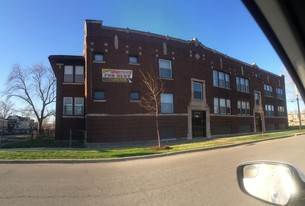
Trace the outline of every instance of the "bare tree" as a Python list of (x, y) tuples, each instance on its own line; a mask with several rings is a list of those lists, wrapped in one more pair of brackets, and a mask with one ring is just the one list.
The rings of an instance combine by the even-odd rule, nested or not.
[(7, 86), (5, 91), (5, 95), (9, 98), (16, 98), (24, 101), (33, 112), (38, 121), (39, 133), (43, 132), (42, 131), (42, 124), (45, 119), (50, 116), (55, 112), (48, 110), (48, 106), (56, 100), (55, 88), (56, 84), (56, 79), (51, 69), (46, 67), (42, 64), (37, 64), (30, 68), (24, 69), (19, 65), (14, 65), (10, 74), (7, 81)]
[(155, 116), (155, 121), (157, 136), (158, 143), (159, 149), (161, 146), (160, 136), (159, 127), (159, 121), (160, 101), (160, 96), (164, 91), (164, 84), (161, 80), (157, 78), (157, 76), (148, 72), (144, 73), (140, 70), (142, 81), (143, 83), (148, 92), (141, 96), (141, 100), (139, 104), (147, 111)]
[(13, 112), (14, 108), (13, 110), (14, 104), (10, 101), (0, 101), (0, 118), (2, 119), (6, 119), (13, 114)]

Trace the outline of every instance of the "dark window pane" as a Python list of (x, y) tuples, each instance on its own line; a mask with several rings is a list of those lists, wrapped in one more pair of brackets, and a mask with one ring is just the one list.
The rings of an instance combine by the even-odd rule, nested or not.
[(134, 56), (130, 56), (129, 59), (129, 63), (133, 64), (137, 64), (138, 62), (138, 57)]
[(140, 93), (138, 92), (130, 92), (130, 100), (140, 100)]
[(102, 54), (95, 54), (94, 59), (94, 61), (104, 61), (104, 55)]
[(95, 91), (94, 94), (94, 100), (105, 100), (105, 92), (103, 91)]

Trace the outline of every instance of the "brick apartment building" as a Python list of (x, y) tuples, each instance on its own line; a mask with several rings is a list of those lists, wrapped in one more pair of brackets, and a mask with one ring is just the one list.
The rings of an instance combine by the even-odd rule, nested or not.
[(49, 60), (57, 78), (56, 127), (56, 139), (61, 140), (68, 139), (71, 131), (86, 131), (88, 143), (156, 139), (154, 117), (139, 105), (140, 98), (147, 93), (147, 89), (143, 86), (140, 71), (147, 71), (158, 76), (164, 82), (165, 90), (161, 95), (160, 124), (161, 139), (207, 137), (223, 135), (286, 129), (288, 125), (286, 108), (284, 76), (279, 76), (264, 70), (253, 64), (249, 64), (230, 57), (205, 46), (196, 39), (188, 41), (141, 31), (103, 26), (101, 21), (93, 20), (85, 20), (84, 52), (82, 56), (50, 55)]

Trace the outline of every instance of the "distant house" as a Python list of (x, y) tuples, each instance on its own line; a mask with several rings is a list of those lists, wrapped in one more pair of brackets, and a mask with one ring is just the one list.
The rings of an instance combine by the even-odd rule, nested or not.
[[(289, 126), (295, 126), (299, 125), (299, 117), (297, 113), (289, 113), (288, 116), (288, 120)], [(301, 114), (301, 121), (302, 125), (305, 125), (305, 113), (301, 113), (300, 116)]]
[(13, 116), (8, 117), (7, 122), (8, 120), (8, 128), (7, 126), (8, 131), (12, 131), (17, 129), (18, 130), (26, 130), (30, 129), (33, 125), (33, 122), (35, 122), (28, 117), (23, 117), (15, 115)]
[(2, 119), (0, 119), (0, 130), (6, 130), (8, 125), (8, 120)]

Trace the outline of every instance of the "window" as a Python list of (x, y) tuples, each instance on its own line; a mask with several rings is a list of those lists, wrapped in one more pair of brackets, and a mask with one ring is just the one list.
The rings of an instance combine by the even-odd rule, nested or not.
[(228, 88), (230, 88), (230, 78), (229, 74), (224, 73), (216, 70), (213, 70), (213, 85), (217, 87)]
[(273, 91), (272, 86), (265, 84), (264, 83), (264, 88), (265, 96), (268, 96), (273, 97)]
[(219, 114), (219, 99), (218, 98), (214, 98), (214, 114)]
[(129, 63), (132, 64), (138, 64), (139, 62), (138, 61), (138, 57), (136, 56), (129, 56)]
[(173, 94), (168, 94), (162, 93), (161, 96), (161, 113), (172, 113), (174, 112), (173, 105)]
[(255, 92), (255, 104), (256, 106), (260, 106), (261, 104), (261, 94), (259, 92)]
[(63, 115), (73, 115), (73, 98), (71, 97), (64, 97), (63, 100)]
[(204, 99), (203, 98), (203, 84), (200, 82), (193, 82), (193, 99), (200, 100)]
[(214, 98), (214, 114), (231, 114), (231, 103), (230, 99)]
[(238, 109), (238, 115), (250, 115), (250, 102), (246, 101), (238, 101), (237, 107)]
[(278, 100), (279, 99), (284, 99), (284, 92), (282, 88), (276, 88), (276, 92)]
[(64, 82), (71, 83), (73, 82), (73, 66), (67, 65), (65, 65), (64, 68)]
[(265, 108), (266, 116), (274, 116), (274, 106), (272, 105), (267, 105), (266, 103)]
[(84, 67), (82, 66), (75, 66), (75, 82), (78, 83), (83, 83), (84, 81)]
[(104, 62), (104, 55), (102, 54), (95, 54), (94, 57), (94, 61), (99, 62)]
[(82, 97), (75, 97), (74, 100), (74, 115), (84, 115), (84, 98)]
[(94, 100), (106, 100), (105, 93), (105, 91), (99, 90), (95, 90), (94, 93)]
[[(63, 100), (63, 107), (64, 105), (63, 111), (63, 115), (72, 116), (72, 115), (79, 116), (83, 116), (84, 114), (84, 98), (82, 97), (64, 97)], [(74, 101), (74, 106), (73, 103), (73, 99)]]
[(159, 59), (159, 76), (162, 78), (172, 78), (172, 70), (171, 61), (169, 60)]
[(285, 110), (284, 106), (278, 106), (278, 115), (281, 116), (285, 116)]
[(130, 100), (140, 100), (140, 92), (130, 92)]
[(84, 66), (79, 66), (65, 65), (64, 68), (64, 82), (67, 83), (83, 83), (84, 81)]
[(249, 92), (249, 80), (241, 77), (236, 77), (236, 79), (237, 91), (246, 92), (250, 93)]

